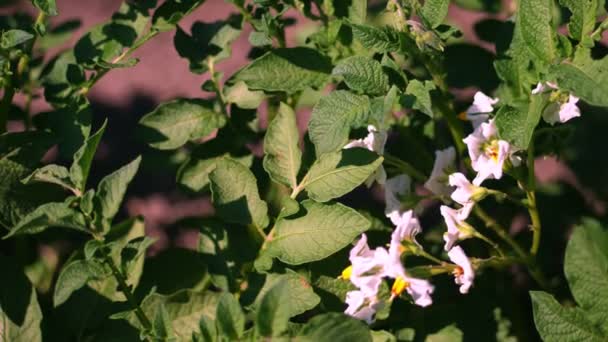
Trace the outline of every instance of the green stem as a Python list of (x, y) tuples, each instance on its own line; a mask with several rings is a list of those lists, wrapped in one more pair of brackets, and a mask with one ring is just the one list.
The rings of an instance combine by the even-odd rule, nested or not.
[(535, 163), (533, 140), (530, 144), (528, 151), (528, 183), (526, 189), (526, 194), (528, 202), (528, 210), (531, 220), (531, 225), (533, 233), (533, 240), (530, 252), (533, 257), (537, 255), (540, 246), (541, 234), (541, 225), (540, 216), (537, 207), (535, 189), (535, 180), (534, 161)]
[(115, 279), (117, 280), (119, 289), (125, 296), (127, 300), (135, 312), (135, 314), (139, 321), (142, 326), (146, 332), (152, 330), (152, 325), (150, 320), (135, 299), (130, 287), (127, 283), (125, 277), (118, 268), (111, 257), (105, 249), (104, 251), (104, 258), (106, 263), (110, 268)]
[(425, 175), (410, 164), (398, 158), (387, 153), (384, 153), (383, 158), (384, 156), (384, 162), (389, 165), (397, 168), (398, 169), (414, 178), (415, 180), (422, 181), (426, 181), (427, 177)]
[[(130, 47), (126, 50), (120, 55), (111, 62), (114, 64), (118, 63), (127, 57), (128, 57), (148, 41), (158, 35), (160, 31), (154, 30), (150, 30), (147, 34), (143, 36), (138, 40)], [(98, 70), (96, 74), (91, 78), (85, 87), (81, 90), (81, 94), (86, 95), (93, 86), (112, 69), (106, 69)]]
[(2, 99), (0, 102), (0, 134), (5, 133), (7, 129), (8, 116), (13, 98), (15, 94), (15, 90), (13, 87), (11, 78), (7, 78), (7, 83), (4, 88), (4, 94)]

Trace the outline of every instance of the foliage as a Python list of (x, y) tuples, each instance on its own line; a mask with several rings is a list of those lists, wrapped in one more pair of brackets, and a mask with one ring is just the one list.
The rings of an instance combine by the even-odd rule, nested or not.
[[(204, 0), (124, 1), (107, 21), (88, 29), (72, 47), (61, 50), (80, 24), (76, 20), (51, 25), (48, 16), (61, 16), (63, 6), (54, 0), (31, 0), (33, 18), (19, 13), (0, 18), (0, 233), (0, 341), (84, 340), (91, 341), (392, 341), (533, 340), (539, 336), (546, 341), (605, 341), (608, 337), (608, 232), (593, 213), (571, 209), (583, 202), (559, 185), (537, 185), (536, 158), (553, 155), (583, 163), (598, 156), (574, 144), (563, 148), (569, 133), (586, 137), (594, 113), (608, 106), (608, 74), (602, 36), (608, 26), (605, 10), (599, 0), (520, 0), (507, 7), (497, 0), (348, 0), (227, 0), (233, 14), (213, 22), (196, 22), (187, 30), (181, 19), (207, 5)], [(139, 156), (120, 156), (122, 166), (100, 178), (96, 158), (114, 118), (97, 117), (88, 93), (106, 74), (138, 64), (132, 53), (161, 33), (172, 35), (174, 48), (189, 72), (206, 75), (200, 98), (176, 98), (162, 103), (140, 119), (133, 134), (145, 147)], [(170, 248), (154, 255), (150, 250), (157, 246), (142, 217), (127, 218), (121, 208), (136, 184), (153, 168), (175, 171), (176, 194), (210, 199), (214, 211), (206, 217), (187, 217), (175, 225), (199, 229), (196, 250)], [(491, 52), (465, 42), (459, 29), (448, 20), (452, 7), (503, 14), (477, 23), (478, 37), (494, 45)], [(218, 63), (235, 58), (231, 45), (247, 32), (250, 49), (247, 62), (228, 76), (218, 70)], [(578, 223), (566, 248), (562, 275), (558, 228), (566, 207), (570, 223)], [(32, 114), (30, 103), (41, 93), (53, 110)], [(453, 89), (471, 86), (480, 89), (472, 101)], [(513, 236), (523, 216), (531, 225)], [(295, 23), (299, 35), (295, 45), (288, 34)], [(576, 189), (585, 188), (569, 178)]]

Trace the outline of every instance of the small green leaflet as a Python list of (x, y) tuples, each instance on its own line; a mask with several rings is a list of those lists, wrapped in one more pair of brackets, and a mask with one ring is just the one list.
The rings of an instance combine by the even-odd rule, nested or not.
[(202, 138), (212, 133), (215, 129), (223, 127), (226, 122), (226, 117), (222, 114), (214, 111), (211, 103), (205, 100), (197, 99), (178, 99), (162, 104), (153, 111), (143, 117), (140, 121), (139, 132), (144, 141), (154, 148), (165, 150), (177, 149), (189, 141), (195, 139)]
[(54, 307), (56, 307), (64, 303), (71, 296), (73, 292), (83, 287), (91, 280), (103, 277), (105, 272), (103, 266), (95, 260), (75, 260), (62, 268), (56, 282), (53, 300)]
[(450, 1), (448, 0), (426, 0), (423, 6), (420, 14), (424, 22), (431, 28), (435, 28), (439, 26), (444, 20), (447, 15)]
[(519, 5), (517, 19), (517, 25), (521, 25), (521, 33), (524, 41), (527, 45), (528, 49), (542, 61), (546, 63), (552, 63), (556, 56), (556, 32), (552, 23), (553, 0), (520, 0)]
[(296, 116), (292, 108), (282, 102), (275, 117), (269, 124), (264, 140), (264, 149), (265, 155), (263, 163), (264, 168), (274, 181), (281, 183), (294, 189), (298, 185), (297, 177), (301, 164), (302, 154), (298, 145), (299, 139), (299, 133), (296, 121)]
[(261, 56), (239, 71), (231, 78), (231, 82), (244, 81), (251, 90), (262, 90), (266, 92), (274, 92), (281, 91), (290, 94), (303, 90), (309, 87), (316, 88), (322, 87), (328, 80), (332, 68), (330, 60), (315, 50), (303, 47), (289, 48), (275, 49)]
[(596, 17), (598, 8), (598, 0), (558, 0), (561, 5), (566, 7), (571, 11), (572, 15), (568, 24), (568, 29), (571, 37), (580, 42), (584, 41), (586, 38), (590, 38), (589, 35), (594, 29), (596, 21)]
[(83, 214), (71, 208), (65, 203), (48, 203), (40, 206), (23, 218), (5, 237), (6, 238), (16, 235), (27, 234), (36, 234), (48, 228), (53, 226), (69, 228), (85, 232), (88, 231), (86, 220)]
[(349, 244), (360, 234), (368, 229), (370, 225), (369, 221), (354, 210), (339, 203), (331, 204), (321, 204), (307, 199), (302, 204), (304, 216), (293, 218), (280, 218), (275, 225), (275, 232), (268, 246), (268, 255), (275, 257), (288, 264), (297, 265), (323, 259), (345, 247)]
[(432, 108), (431, 96), (430, 92), (436, 88), (435, 84), (433, 82), (429, 81), (422, 82), (414, 79), (409, 82), (407, 86), (406, 91), (401, 100), (402, 104), (407, 108), (411, 108), (422, 112), (430, 117), (434, 116)]
[(518, 108), (506, 105), (501, 107), (496, 114), (495, 121), (500, 138), (509, 142), (519, 149), (526, 150), (529, 145), (535, 129), (539, 122), (543, 111), (547, 103), (547, 99), (541, 95), (532, 95), (528, 107), (524, 106)]
[(381, 28), (377, 28), (373, 26), (352, 24), (351, 25), (354, 37), (366, 48), (382, 53), (390, 52), (399, 50), (400, 46), (399, 33), (390, 27)]
[(365, 124), (369, 115), (370, 107), (370, 99), (366, 96), (353, 94), (347, 91), (341, 90), (330, 93), (327, 97), (322, 97), (314, 107), (308, 127), (311, 140), (315, 145), (317, 156), (330, 152), (341, 150), (346, 145), (351, 127), (360, 127)]
[(338, 197), (345, 195), (364, 182), (381, 166), (383, 159), (375, 153), (363, 148), (350, 148), (322, 155), (311, 167), (309, 171), (299, 186), (305, 189), (310, 197), (319, 202), (325, 202)]
[(213, 204), (216, 209), (216, 213), (226, 221), (245, 225), (254, 224), (260, 228), (266, 227), (269, 222), (268, 213), (268, 206), (264, 201), (260, 199), (256, 179), (249, 169), (238, 162), (229, 158), (224, 158), (221, 160), (217, 161), (215, 170), (209, 176), (211, 187)]
[(371, 58), (363, 56), (352, 56), (341, 61), (333, 68), (332, 75), (342, 77), (347, 85), (353, 90), (372, 95), (379, 95), (385, 93), (388, 89), (388, 77), (383, 71), (381, 64), (377, 61)]

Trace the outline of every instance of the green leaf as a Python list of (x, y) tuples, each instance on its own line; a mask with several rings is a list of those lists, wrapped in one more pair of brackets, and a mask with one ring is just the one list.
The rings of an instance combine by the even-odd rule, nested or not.
[(523, 107), (517, 108), (506, 105), (501, 107), (496, 114), (495, 122), (497, 127), (500, 138), (507, 141), (516, 147), (523, 150), (527, 149), (532, 139), (534, 131), (540, 120), (544, 108), (547, 103), (547, 99), (542, 96), (532, 96), (527, 108)]
[(331, 93), (327, 96), (320, 99), (318, 103), (314, 106), (308, 128), (311, 141), (314, 143), (317, 155), (340, 150), (346, 145), (351, 127), (358, 127), (363, 126), (366, 122), (369, 114), (370, 102), (367, 96), (356, 95), (347, 91), (339, 90)]
[(157, 8), (153, 15), (152, 25), (151, 29), (161, 31), (168, 31), (174, 29), (177, 24), (183, 17), (187, 15), (205, 1), (203, 0), (167, 0)]
[(13, 30), (8, 30), (2, 33), (0, 40), (0, 48), (7, 50), (23, 43), (35, 37), (28, 32), (21, 30), (15, 29), (11, 29)]
[(580, 42), (585, 40), (585, 38), (589, 38), (590, 33), (594, 30), (595, 26), (598, 7), (598, 0), (559, 0), (560, 5), (567, 7), (570, 11), (572, 15), (568, 24), (568, 29), (571, 37)]
[(57, 165), (51, 164), (36, 170), (22, 181), (24, 184), (28, 184), (32, 182), (40, 182), (56, 184), (66, 189), (75, 193), (79, 193), (79, 190), (75, 187), (70, 179), (69, 171), (65, 167)]
[(289, 317), (293, 317), (303, 313), (316, 307), (320, 302), (320, 297), (315, 294), (308, 279), (302, 275), (288, 269), (287, 268), (286, 273), (282, 274), (271, 273), (267, 274), (266, 279), (262, 288), (259, 292), (253, 305), (254, 310), (258, 307), (268, 291), (281, 282), (286, 282), (287, 286), (290, 290), (290, 296), (285, 299), (287, 303), (288, 309), (286, 313)]
[(352, 31), (355, 38), (366, 48), (382, 53), (386, 53), (396, 51), (400, 49), (399, 33), (390, 27), (378, 28), (372, 26), (364, 25), (351, 24)]
[(265, 337), (270, 337), (279, 336), (286, 332), (288, 327), (290, 308), (290, 303), (289, 299), (290, 295), (290, 291), (289, 284), (285, 281), (279, 281), (269, 290), (265, 294), (261, 301), (255, 317), (257, 335)]
[(240, 157), (234, 156), (227, 153), (217, 157), (213, 157), (206, 159), (199, 159), (192, 157), (183, 164), (178, 171), (177, 178), (177, 182), (185, 187), (189, 190), (195, 192), (203, 191), (209, 184), (209, 175), (214, 169), (215, 171), (217, 161), (226, 158), (230, 158), (240, 163), (248, 168), (253, 164), (253, 155), (247, 155)]
[(591, 55), (591, 51), (587, 49), (578, 49), (574, 59), (570, 62), (567, 61), (557, 65), (553, 65), (550, 70), (560, 88), (571, 92), (582, 99), (586, 102), (592, 105), (608, 107), (608, 99), (605, 95), (608, 91), (608, 56), (598, 60), (594, 60)]
[(411, 108), (422, 112), (432, 118), (434, 116), (432, 108), (431, 96), (430, 92), (436, 88), (434, 83), (431, 81), (425, 81), (424, 83), (415, 79), (409, 82), (407, 86), (405, 94), (402, 99), (403, 105), (407, 108)]
[(292, 108), (282, 102), (275, 117), (269, 124), (264, 140), (264, 151), (265, 155), (263, 163), (264, 168), (273, 180), (279, 183), (289, 186), (293, 189), (298, 185), (297, 176), (300, 169), (302, 154), (298, 145), (299, 139), (299, 133), (296, 121), (296, 116)]
[(319, 202), (325, 202), (342, 196), (348, 193), (367, 180), (382, 164), (383, 158), (375, 153), (363, 148), (349, 148), (336, 152), (328, 153), (323, 155), (313, 164), (305, 177), (301, 182), (300, 187), (306, 189), (309, 197)]
[(41, 11), (50, 16), (54, 16), (58, 14), (57, 10), (56, 1), (54, 0), (31, 0), (35, 7), (36, 7)]
[(99, 143), (105, 131), (107, 120), (106, 120), (98, 131), (87, 139), (84, 144), (76, 152), (74, 156), (74, 160), (70, 168), (69, 175), (72, 182), (81, 193), (85, 192), (86, 188), (86, 184), (93, 159)]
[(450, 325), (443, 328), (437, 332), (433, 334), (428, 335), (425, 340), (425, 342), (458, 342), (463, 340), (463, 334), (461, 330), (455, 325)]
[(603, 324), (605, 328), (608, 328), (608, 289), (608, 234), (598, 221), (586, 218), (581, 226), (575, 228), (566, 250), (564, 270), (569, 286), (578, 305), (587, 313), (587, 317), (593, 322), (599, 325)]
[(161, 341), (165, 341), (170, 342), (176, 341), (171, 323), (171, 319), (163, 303), (161, 303), (158, 310), (156, 311), (156, 315), (153, 322), (153, 332), (155, 337)]
[(238, 300), (230, 293), (223, 293), (221, 296), (217, 306), (216, 323), (220, 336), (224, 336), (224, 337), (235, 341), (240, 339), (244, 333), (245, 323), (245, 318)]
[[(193, 333), (199, 332), (199, 323), (202, 317), (208, 318), (215, 321), (216, 315), (216, 310), (219, 298), (219, 294), (211, 292), (200, 293), (187, 290), (183, 290), (170, 295), (151, 294), (144, 299), (141, 304), (142, 309), (147, 317), (156, 317), (158, 311), (161, 305), (164, 305), (177, 341), (182, 342), (191, 341)], [(139, 329), (142, 329), (139, 321), (132, 311), (126, 317), (130, 324)]]
[(281, 91), (290, 94), (301, 91), (308, 87), (319, 88), (323, 86), (328, 80), (332, 67), (329, 58), (312, 49), (303, 47), (297, 47), (295, 48), (287, 48), (275, 49), (261, 56), (242, 69), (237, 72), (232, 78), (233, 82), (242, 81), (246, 83), (250, 90), (263, 90), (266, 92), (274, 92)]
[(199, 321), (201, 336), (202, 334), (202, 341), (207, 342), (213, 342), (217, 341), (217, 331), (215, 322), (205, 316), (202, 316), (200, 322)]
[(85, 232), (88, 231), (86, 220), (83, 214), (71, 208), (66, 203), (47, 203), (37, 208), (22, 219), (16, 226), (12, 228), (10, 232), (5, 238), (11, 237), (16, 235), (29, 234), (36, 234), (45, 230), (46, 228), (55, 226), (69, 228)]
[(223, 114), (214, 111), (211, 103), (205, 100), (195, 99), (178, 99), (162, 104), (150, 113), (145, 115), (139, 122), (141, 135), (144, 141), (152, 147), (163, 150), (177, 149), (189, 141), (207, 136), (216, 129), (224, 126), (226, 122), (226, 118)]
[(576, 341), (582, 341), (597, 342), (606, 340), (606, 336), (602, 336), (596, 327), (586, 318), (584, 313), (579, 308), (566, 308), (560, 305), (550, 294), (539, 291), (530, 291), (532, 301), (534, 320), (538, 331), (542, 339), (547, 342)]
[[(138, 266), (141, 268), (143, 259), (146, 251), (156, 240), (147, 236), (139, 236), (129, 241), (124, 247), (121, 251), (121, 269), (124, 274), (132, 274)], [(141, 274), (141, 269), (139, 271)]]
[(360, 234), (370, 228), (370, 222), (354, 210), (339, 203), (331, 204), (322, 204), (306, 199), (302, 204), (302, 214), (293, 218), (280, 218), (275, 225), (275, 231), (271, 241), (268, 245), (268, 253), (273, 256), (288, 264), (296, 265), (324, 259), (350, 244)]
[(517, 25), (521, 25), (521, 33), (524, 41), (531, 52), (538, 58), (546, 63), (551, 63), (556, 57), (556, 33), (552, 23), (553, 0), (520, 0), (517, 15)]
[(371, 58), (363, 56), (352, 56), (341, 61), (333, 68), (332, 75), (337, 76), (342, 76), (348, 87), (356, 91), (360, 91), (367, 94), (376, 95), (385, 93), (388, 89), (388, 76), (383, 72), (381, 64), (377, 61)]
[(302, 328), (295, 340), (299, 342), (347, 342), (351, 341), (366, 342), (372, 342), (372, 337), (369, 329), (365, 323), (361, 321), (340, 313), (326, 313), (314, 317)]
[(53, 299), (53, 304), (56, 307), (64, 303), (71, 296), (73, 292), (85, 286), (89, 281), (103, 277), (105, 272), (103, 266), (95, 260), (76, 260), (63, 267), (57, 279)]
[(209, 23), (195, 22), (191, 28), (191, 35), (185, 32), (178, 27), (174, 37), (174, 44), (177, 51), (181, 57), (185, 58), (189, 61), (190, 69), (193, 73), (202, 74), (208, 70), (208, 66), (207, 61), (211, 58), (214, 63), (220, 62), (230, 56), (231, 52), (231, 44), (241, 35), (241, 18), (238, 16), (231, 16), (225, 21), (218, 21)]
[(142, 158), (139, 156), (128, 164), (103, 178), (99, 183), (94, 201), (95, 212), (97, 213), (97, 218), (102, 224), (104, 230), (108, 229), (114, 217), (117, 213), (120, 207), (128, 185), (135, 175), (139, 167)]
[(450, 1), (448, 0), (426, 0), (423, 6), (420, 14), (425, 24), (431, 28), (436, 28), (443, 22), (447, 15)]
[(373, 342), (397, 342), (397, 338), (392, 334), (384, 330), (381, 330), (377, 331), (371, 331), (372, 338)]
[(238, 223), (246, 225), (252, 223), (261, 228), (265, 227), (269, 224), (268, 211), (268, 206), (259, 196), (256, 179), (249, 169), (236, 161), (229, 158), (224, 158), (218, 161), (215, 169), (209, 176), (212, 194), (212, 200), (217, 214), (228, 222)]
[(262, 91), (250, 91), (244, 81), (237, 81), (234, 85), (225, 87), (224, 91), (227, 103), (234, 103), (239, 107), (245, 109), (257, 109), (261, 103), (266, 97)]
[(3, 274), (0, 284), (0, 340), (5, 341), (15, 341), (42, 342), (42, 337), (41, 324), (43, 317), (38, 301), (36, 291), (28, 279), (18, 265), (19, 264), (17, 260), (0, 255), (0, 268)]

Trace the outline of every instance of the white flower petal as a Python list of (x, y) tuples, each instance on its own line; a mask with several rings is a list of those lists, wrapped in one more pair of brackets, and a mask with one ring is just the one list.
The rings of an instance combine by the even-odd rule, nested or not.
[(394, 225), (398, 225), (397, 221), (400, 214), (400, 208), (401, 204), (399, 197), (409, 194), (410, 190), (411, 180), (409, 176), (404, 174), (388, 179), (385, 184), (385, 215), (390, 218)]
[(455, 275), (455, 280), (456, 284), (461, 285), (459, 290), (462, 294), (466, 294), (469, 290), (473, 283), (475, 276), (474, 271), (469, 259), (466, 255), (461, 247), (455, 245), (448, 253), (449, 259), (461, 268)]
[(454, 147), (450, 147), (443, 150), (439, 150), (435, 152), (435, 162), (430, 176), (424, 185), (430, 191), (437, 195), (449, 195), (451, 192), (451, 188), (446, 183), (447, 177), (450, 170), (454, 169), (456, 154)]

